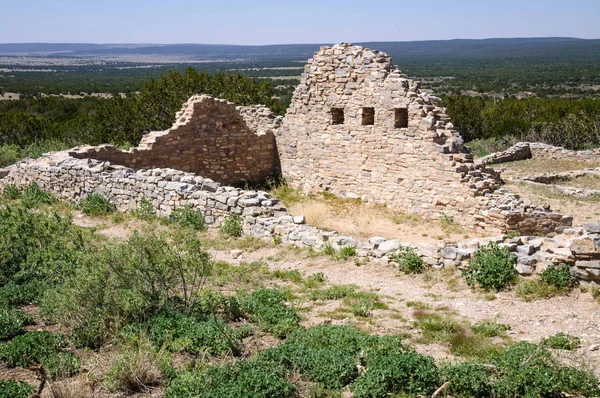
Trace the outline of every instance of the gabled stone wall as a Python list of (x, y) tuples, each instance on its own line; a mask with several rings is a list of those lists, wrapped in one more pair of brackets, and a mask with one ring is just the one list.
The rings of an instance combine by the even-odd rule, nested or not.
[(118, 149), (110, 145), (77, 148), (69, 154), (77, 158), (89, 158), (106, 161), (135, 169), (172, 168), (192, 173), (224, 183), (231, 184), (260, 181), (279, 172), (279, 167), (274, 135), (274, 131), (280, 123), (280, 118), (276, 118), (267, 107), (241, 107), (236, 109), (235, 105), (229, 102), (204, 95), (198, 95), (190, 98), (176, 116), (176, 122), (170, 129), (160, 132), (153, 132), (144, 136), (139, 146), (128, 151)]
[(342, 196), (360, 198), (369, 202), (376, 202), (434, 218), (446, 216), (467, 227), (493, 231), (521, 228), (530, 232), (546, 232), (569, 225), (570, 221), (554, 214), (550, 218), (546, 210), (526, 207), (515, 195), (500, 189), (502, 183), (499, 174), (483, 165), (475, 165), (471, 154), (463, 144), (462, 138), (454, 128), (439, 98), (420, 92), (419, 83), (410, 79), (393, 65), (390, 57), (384, 53), (342, 43), (331, 47), (323, 47), (308, 62), (277, 136), (277, 141), (283, 175), (290, 184), (307, 192), (327, 190)]

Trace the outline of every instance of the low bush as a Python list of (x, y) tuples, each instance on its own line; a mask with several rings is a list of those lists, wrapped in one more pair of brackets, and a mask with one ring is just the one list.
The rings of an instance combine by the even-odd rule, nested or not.
[(0, 398), (29, 398), (35, 391), (34, 387), (27, 383), (19, 381), (9, 380), (0, 379)]
[(21, 198), (21, 203), (27, 208), (35, 208), (45, 204), (52, 204), (56, 202), (56, 200), (53, 195), (49, 193), (42, 190), (36, 182), (31, 182), (26, 188), (23, 192)]
[(208, 350), (213, 355), (226, 355), (230, 354), (239, 355), (241, 351), (241, 339), (239, 339), (228, 324), (214, 317), (200, 321), (180, 313), (170, 313), (168, 314), (162, 314), (153, 319), (149, 325), (149, 335), (152, 342), (156, 347), (164, 347), (169, 350), (175, 352), (183, 351), (197, 355), (201, 354)]
[(398, 252), (392, 255), (391, 254), (391, 259), (397, 263), (400, 270), (408, 274), (412, 274), (421, 273), (426, 269), (425, 263), (421, 259), (417, 253), (413, 248), (401, 246)]
[(84, 317), (78, 323), (74, 325), (69, 335), (70, 339), (77, 348), (86, 348), (94, 350), (98, 349), (108, 340), (110, 333), (110, 328), (104, 314), (99, 311), (97, 312), (93, 312)]
[(0, 308), (0, 340), (6, 340), (12, 338), (25, 332), (25, 327), (33, 322), (33, 317), (25, 312), (16, 308), (7, 307), (3, 308)]
[(2, 194), (3, 197), (8, 200), (15, 200), (20, 198), (21, 197), (21, 193), (19, 189), (16, 185), (12, 184), (5, 185)]
[(67, 342), (64, 336), (46, 331), (34, 331), (14, 338), (11, 342), (0, 345), (0, 358), (7, 366), (12, 367), (18, 366), (23, 367), (28, 367), (28, 362), (39, 364), (46, 358), (53, 354), (55, 354), (67, 347)]
[(98, 216), (105, 215), (113, 213), (116, 209), (114, 205), (107, 199), (103, 196), (97, 193), (93, 193), (88, 195), (84, 198), (80, 200), (76, 207), (76, 208), (80, 210), (85, 214), (89, 216)]
[(462, 271), (467, 283), (471, 286), (477, 285), (486, 290), (494, 290), (498, 291), (512, 285), (517, 279), (517, 273), (514, 267), (516, 257), (510, 253), (508, 247), (501, 247), (491, 241), (487, 246), (481, 248), (474, 253), (473, 259), (469, 261), (469, 269)]
[(179, 209), (174, 210), (171, 214), (169, 218), (169, 223), (183, 227), (190, 228), (199, 231), (206, 229), (205, 223), (205, 219), (202, 213), (199, 209), (194, 209), (191, 204), (188, 204), (183, 207)]
[(542, 343), (544, 347), (572, 351), (579, 347), (580, 343), (580, 339), (578, 337), (570, 335), (569, 334), (560, 332), (554, 335), (543, 340)]
[(81, 359), (71, 352), (57, 352), (49, 355), (41, 360), (41, 364), (45, 370), (49, 378), (54, 380), (61, 378), (70, 377), (78, 373), (82, 365)]
[(146, 221), (151, 221), (156, 219), (156, 211), (152, 203), (149, 199), (144, 197), (140, 201), (137, 208), (132, 213), (135, 217), (141, 220)]
[(488, 397), (492, 396), (493, 387), (490, 369), (480, 364), (464, 363), (462, 364), (448, 366), (441, 369), (441, 373), (442, 381), (449, 382), (446, 392), (455, 397)]
[(569, 290), (574, 287), (578, 285), (579, 282), (575, 276), (571, 274), (570, 270), (570, 266), (566, 264), (561, 264), (559, 265), (552, 265), (547, 268), (541, 275), (541, 280), (546, 283), (555, 287), (561, 290)]
[(251, 398), (286, 398), (293, 397), (297, 389), (283, 377), (283, 370), (271, 363), (255, 360), (239, 360), (235, 363), (226, 365), (222, 367), (209, 367), (205, 370), (185, 371), (179, 374), (169, 385), (165, 393), (165, 398), (215, 398), (228, 397)]
[(375, 356), (368, 365), (365, 373), (356, 379), (352, 387), (355, 398), (371, 398), (388, 397), (392, 394), (405, 394), (409, 396), (423, 395), (430, 396), (439, 385), (439, 371), (432, 358), (415, 352), (408, 349), (406, 352)]
[(234, 237), (241, 237), (243, 234), (243, 220), (241, 216), (237, 214), (232, 214), (225, 218), (225, 219), (220, 227), (220, 230), (224, 235)]
[(265, 331), (271, 332), (278, 337), (284, 337), (297, 327), (300, 321), (300, 317), (294, 309), (288, 307), (285, 303), (286, 296), (283, 292), (277, 289), (259, 289), (246, 296), (241, 298), (242, 309), (248, 314), (251, 321), (256, 322), (261, 329)]

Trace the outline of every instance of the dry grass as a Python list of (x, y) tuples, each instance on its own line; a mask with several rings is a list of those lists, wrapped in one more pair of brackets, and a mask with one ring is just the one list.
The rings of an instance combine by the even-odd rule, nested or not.
[(49, 385), (50, 395), (53, 398), (92, 398), (98, 396), (93, 392), (88, 380), (82, 375), (75, 378), (66, 379)]
[(562, 181), (558, 184), (573, 187), (578, 188), (596, 190), (600, 190), (600, 175), (594, 174), (588, 174), (581, 177), (574, 178), (566, 181)]

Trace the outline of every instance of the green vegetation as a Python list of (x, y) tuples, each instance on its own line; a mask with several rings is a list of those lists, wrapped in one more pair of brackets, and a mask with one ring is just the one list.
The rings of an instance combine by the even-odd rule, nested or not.
[(235, 237), (241, 237), (243, 234), (243, 220), (240, 215), (234, 214), (227, 216), (220, 227), (221, 232), (226, 236)]
[(580, 343), (580, 339), (578, 337), (570, 335), (569, 334), (560, 332), (553, 336), (547, 338), (543, 340), (542, 344), (546, 347), (550, 348), (557, 349), (572, 351), (579, 347)]
[(468, 284), (472, 286), (479, 286), (486, 290), (501, 290), (513, 284), (517, 279), (517, 273), (514, 268), (515, 260), (515, 256), (509, 252), (508, 247), (501, 247), (491, 241), (487, 246), (481, 248), (476, 251), (472, 260), (469, 261), (469, 268), (462, 272)]
[(182, 208), (174, 210), (169, 217), (169, 222), (172, 224), (178, 225), (182, 227), (190, 228), (199, 231), (205, 230), (205, 221), (204, 216), (199, 209), (195, 210), (192, 205), (188, 204)]
[(425, 271), (426, 267), (425, 263), (421, 259), (417, 253), (414, 248), (401, 246), (398, 252), (391, 255), (391, 259), (397, 263), (400, 270), (408, 274), (421, 273)]
[[(269, 271), (264, 262), (233, 264), (212, 261), (199, 237), (208, 236), (192, 228), (164, 228), (160, 234), (134, 232), (125, 240), (100, 239), (95, 233), (72, 226), (70, 218), (58, 214), (59, 205), (45, 204), (35, 208), (25, 207), (22, 199), (12, 199), (0, 211), (0, 362), (9, 367), (36, 367), (51, 380), (80, 377), (83, 368), (95, 387), (121, 395), (146, 394), (161, 389), (170, 398), (239, 396), (246, 397), (340, 396), (351, 391), (355, 397), (429, 396), (448, 380), (447, 392), (459, 396), (556, 396), (560, 393), (598, 395), (598, 380), (586, 370), (564, 366), (555, 359), (548, 348), (569, 348), (579, 344), (572, 336), (556, 335), (538, 346), (519, 343), (514, 346), (505, 334), (508, 326), (486, 321), (472, 326), (444, 307), (434, 308), (421, 302), (406, 302), (414, 311), (414, 325), (421, 333), (416, 342), (446, 344), (460, 363), (436, 363), (433, 358), (416, 352), (398, 335), (375, 335), (359, 330), (388, 308), (377, 293), (362, 291), (355, 285), (329, 285), (321, 272), (306, 275), (296, 270)], [(325, 324), (303, 328), (303, 313), (309, 308), (332, 304), (358, 327)], [(27, 384), (0, 381), (0, 394), (17, 397), (32, 393)], [(26, 332), (25, 326), (35, 320), (37, 328), (55, 324), (64, 335), (45, 330)], [(33, 302), (37, 305), (30, 315), (17, 306)], [(96, 372), (94, 363), (104, 363), (102, 372)], [(228, 242), (244, 241), (239, 238), (227, 237)], [(35, 197), (42, 197), (38, 186)]]
[(115, 212), (115, 206), (107, 199), (103, 196), (97, 193), (93, 193), (88, 195), (84, 198), (80, 200), (76, 207), (76, 208), (80, 210), (85, 214), (89, 216), (98, 216), (105, 215)]
[(0, 379), (0, 398), (29, 398), (34, 391), (35, 391), (34, 387), (27, 383), (23, 382), (16, 382), (12, 380), (8, 380)]
[(521, 297), (525, 301), (529, 301), (548, 298), (560, 295), (567, 295), (574, 287), (578, 285), (578, 281), (570, 272), (570, 266), (566, 264), (559, 265), (551, 265), (540, 275), (540, 279), (522, 281), (517, 285), (516, 292), (517, 296)]

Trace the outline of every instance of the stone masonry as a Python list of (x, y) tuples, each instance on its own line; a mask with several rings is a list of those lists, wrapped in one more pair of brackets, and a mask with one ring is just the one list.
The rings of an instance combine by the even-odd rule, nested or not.
[(203, 95), (198, 95), (190, 98), (176, 116), (176, 122), (171, 128), (165, 131), (150, 133), (144, 136), (139, 146), (128, 151), (118, 149), (110, 145), (77, 148), (69, 154), (76, 158), (90, 158), (105, 161), (135, 169), (172, 168), (192, 173), (224, 183), (231, 184), (260, 181), (278, 172), (279, 167), (274, 135), (274, 131), (280, 123), (280, 118), (276, 118), (267, 107), (235, 107), (232, 103)]
[(419, 92), (419, 82), (411, 80), (393, 65), (390, 57), (384, 53), (342, 43), (331, 47), (322, 47), (308, 63), (277, 136), (277, 140), (283, 175), (291, 185), (309, 192), (328, 190), (341, 196), (359, 198), (369, 202), (382, 203), (433, 218), (448, 216), (464, 226), (489, 231), (517, 229), (527, 233), (561, 230), (570, 225), (571, 220), (547, 209), (527, 207), (516, 195), (500, 188), (502, 181), (497, 173), (483, 164), (475, 165), (472, 156), (442, 107), (440, 98)]

